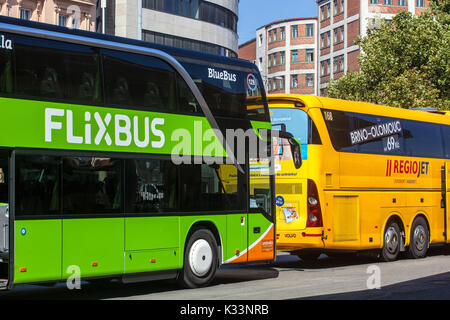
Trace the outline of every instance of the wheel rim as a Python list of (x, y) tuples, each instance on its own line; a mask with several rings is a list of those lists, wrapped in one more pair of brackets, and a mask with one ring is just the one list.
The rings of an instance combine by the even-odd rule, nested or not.
[(426, 238), (427, 238), (425, 229), (423, 228), (424, 227), (420, 225), (416, 227), (414, 231), (414, 244), (416, 248), (418, 251), (422, 251), (424, 249), (426, 242)]
[(189, 261), (191, 269), (194, 274), (199, 277), (206, 275), (211, 268), (212, 264), (212, 250), (210, 245), (207, 241), (203, 239), (199, 239), (193, 243), (189, 252)]
[(385, 241), (386, 249), (387, 249), (389, 253), (393, 254), (396, 252), (399, 245), (399, 236), (397, 230), (393, 227), (389, 227), (385, 234)]

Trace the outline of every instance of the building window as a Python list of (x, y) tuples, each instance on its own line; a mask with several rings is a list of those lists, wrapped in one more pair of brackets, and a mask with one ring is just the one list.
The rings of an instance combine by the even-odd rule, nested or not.
[(306, 87), (309, 88), (313, 88), (314, 86), (314, 75), (312, 74), (306, 74)]
[(406, 6), (406, 0), (399, 0), (398, 3), (399, 6)]
[(306, 37), (313, 37), (314, 35), (314, 25), (312, 24), (307, 24), (306, 27)]
[(314, 49), (306, 49), (306, 62), (313, 62), (314, 60)]
[(298, 50), (292, 50), (291, 53), (291, 61), (292, 63), (296, 63), (298, 60)]
[(416, 7), (424, 7), (425, 5), (424, 4), (424, 0), (416, 0)]
[(280, 40), (285, 40), (285, 27), (281, 27), (280, 30)]
[(207, 1), (193, 0), (142, 0), (142, 7), (148, 9), (166, 12), (172, 14), (180, 15), (189, 18), (212, 23), (233, 30), (235, 33), (237, 29), (237, 16), (230, 10), (216, 4)]
[(285, 63), (285, 52), (280, 52), (280, 65), (284, 65)]
[(58, 20), (58, 25), (61, 26), (65, 27), (67, 22), (67, 17), (62, 15), (59, 15)]
[(392, 5), (392, 0), (384, 0), (384, 4), (387, 5)]
[(276, 78), (273, 78), (272, 81), (272, 90), (277, 90), (277, 82)]
[(326, 43), (326, 47), (329, 47), (331, 43), (331, 31), (328, 31), (327, 34), (326, 41), (327, 39)]
[(292, 26), (291, 25), (292, 33), (292, 37), (293, 39), (298, 38), (298, 26), (296, 25)]
[(341, 13), (344, 12), (344, 6), (345, 0), (341, 0), (341, 10), (340, 11)]
[(338, 1), (336, 0), (334, 0), (333, 5), (334, 3), (334, 15), (337, 15), (338, 13)]
[(261, 47), (263, 44), (263, 36), (261, 33), (259, 36), (259, 46)]
[(272, 32), (270, 29), (268, 32), (269, 43), (272, 42)]
[(274, 29), (272, 35), (273, 33), (273, 41), (277, 41), (277, 29)]
[(325, 6), (322, 6), (321, 9), (321, 20), (325, 20)]
[(263, 67), (263, 60), (260, 56), (259, 61), (259, 70), (261, 71)]
[(334, 31), (334, 42), (335, 44), (338, 43), (338, 28), (335, 28)]
[(378, 4), (378, 0), (370, 0), (370, 4)]
[(334, 57), (333, 61), (333, 65), (334, 73), (337, 73), (338, 71), (338, 57)]
[(320, 65), (321, 63), (321, 76), (324, 76), (325, 74), (325, 61), (321, 61)]
[(280, 83), (279, 89), (284, 89), (284, 80), (285, 80), (284, 76), (281, 76), (279, 77)]
[(340, 41), (343, 42), (344, 40), (344, 25), (340, 27)]
[(298, 88), (298, 76), (296, 75), (291, 75), (291, 88)]
[(340, 72), (344, 71), (344, 55), (341, 55), (339, 58), (340, 62), (339, 67), (339, 71), (342, 71)]
[(274, 53), (273, 56), (273, 64), (271, 65), (276, 66), (277, 66), (277, 53)]
[(324, 48), (325, 46), (325, 33), (322, 33), (321, 36), (321, 48)]
[(20, 19), (29, 20), (31, 19), (31, 10), (25, 9), (20, 9)]

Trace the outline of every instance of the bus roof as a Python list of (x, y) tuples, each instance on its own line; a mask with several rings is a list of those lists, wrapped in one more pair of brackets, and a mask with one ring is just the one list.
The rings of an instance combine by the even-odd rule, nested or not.
[(278, 103), (282, 104), (291, 102), (292, 103), (296, 102), (301, 103), (296, 107), (302, 107), (306, 110), (313, 108), (323, 108), (335, 110), (365, 113), (376, 115), (402, 118), (406, 119), (450, 124), (450, 117), (445, 117), (442, 115), (450, 115), (450, 110), (443, 113), (432, 112), (421, 110), (412, 110), (401, 108), (379, 105), (373, 103), (357, 101), (353, 101), (315, 96), (307, 95), (285, 94), (273, 94), (267, 96), (269, 105), (269, 107), (274, 104)]
[(74, 36), (79, 37), (87, 38), (91, 41), (107, 41), (114, 42), (126, 45), (135, 46), (159, 50), (163, 51), (173, 56), (186, 57), (191, 57), (201, 60), (211, 61), (217, 63), (229, 64), (249, 68), (257, 68), (254, 63), (241, 59), (228, 57), (192, 50), (163, 45), (140, 40), (133, 39), (104, 34), (96, 32), (75, 29), (44, 23), (20, 19), (2, 16), (0, 16), (0, 28), (2, 23), (19, 27), (26, 27), (39, 30), (41, 34), (45, 36), (54, 33), (58, 33), (60, 37), (66, 39), (70, 42)]

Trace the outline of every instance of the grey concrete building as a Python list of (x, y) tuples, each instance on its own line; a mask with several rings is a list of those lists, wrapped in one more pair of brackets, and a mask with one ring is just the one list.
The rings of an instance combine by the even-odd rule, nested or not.
[[(238, 9), (239, 0), (98, 0), (97, 11), (97, 31), (115, 35), (174, 46), (218, 54), (226, 56), (236, 57), (238, 52), (238, 38), (237, 31)], [(106, 21), (103, 27), (102, 20)]]

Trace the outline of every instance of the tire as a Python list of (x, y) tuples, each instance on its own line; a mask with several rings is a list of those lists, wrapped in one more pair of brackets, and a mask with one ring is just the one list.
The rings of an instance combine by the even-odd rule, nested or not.
[(194, 232), (189, 239), (184, 254), (184, 260), (183, 267), (178, 278), (179, 281), (182, 286), (188, 288), (194, 288), (206, 286), (213, 280), (218, 266), (218, 251), (215, 238), (211, 231), (204, 229), (199, 229)]
[(408, 250), (408, 256), (415, 259), (424, 258), (426, 255), (429, 246), (430, 236), (428, 228), (426, 221), (423, 217), (417, 217), (414, 221), (411, 228), (410, 237), (410, 244)]
[(380, 257), (383, 261), (388, 262), (397, 260), (400, 251), (401, 239), (401, 233), (400, 229), (398, 225), (395, 221), (390, 221), (392, 222), (388, 223), (385, 229), (384, 236), (383, 248), (382, 248)]

